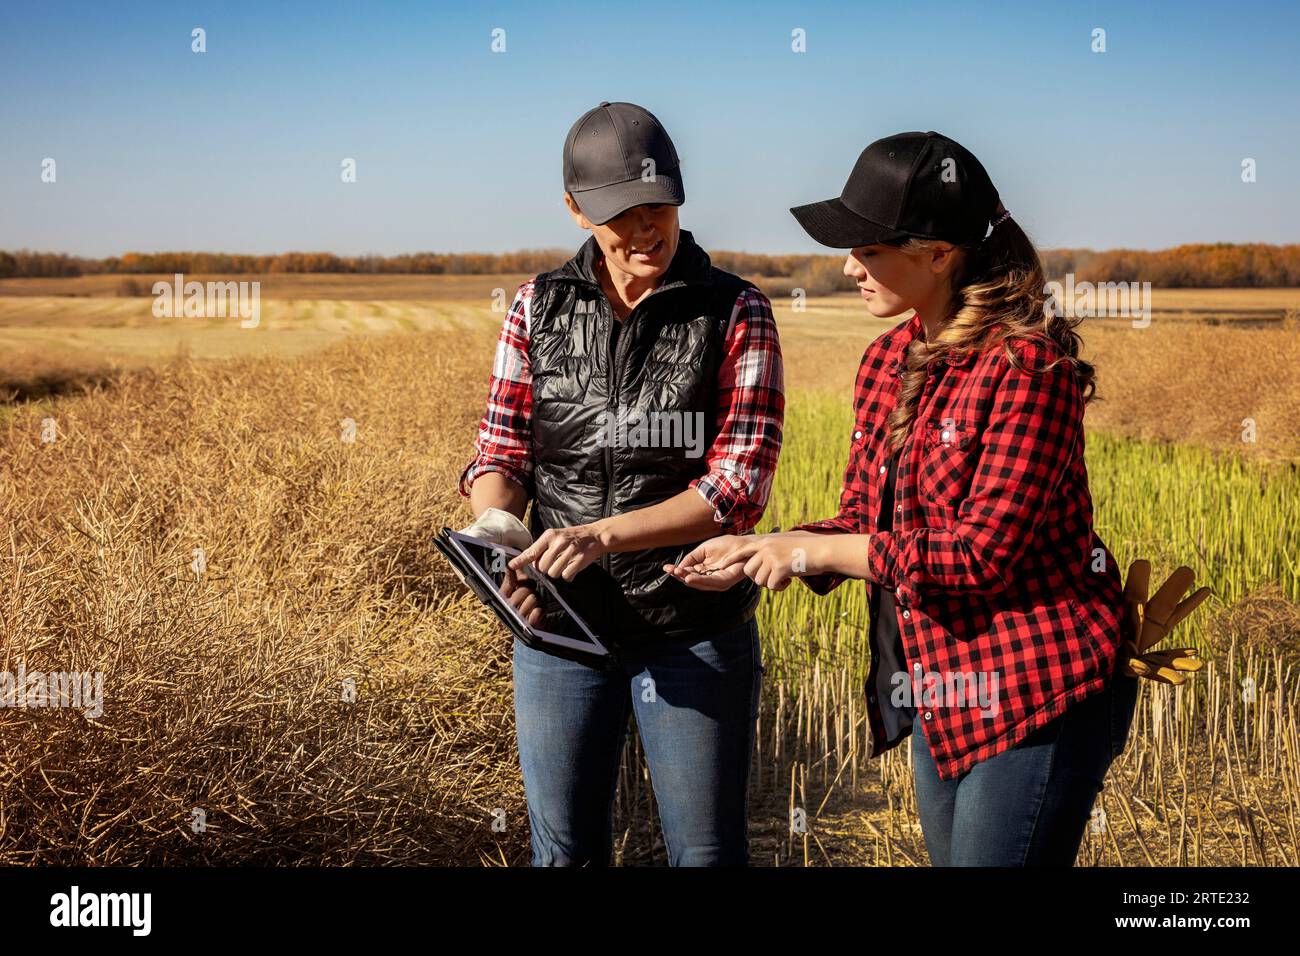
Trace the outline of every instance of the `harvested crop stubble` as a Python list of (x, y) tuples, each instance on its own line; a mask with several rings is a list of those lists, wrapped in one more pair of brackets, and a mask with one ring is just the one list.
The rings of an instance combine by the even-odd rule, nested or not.
[[(526, 837), (510, 721), (508, 656), (500, 632), (435, 560), (429, 539), (435, 529), (464, 515), (453, 487), (481, 401), (479, 361), (492, 338), (467, 332), (352, 340), (309, 358), (204, 364), (178, 360), (150, 372), (127, 373), (113, 388), (51, 406), (18, 408), (0, 427), (0, 669), (101, 671), (104, 683), (104, 714), (95, 720), (74, 709), (0, 709), (0, 863), (235, 863), (518, 862)], [(57, 421), (57, 441), (41, 442), (41, 421), (49, 414)], [(341, 419), (356, 421), (356, 442), (343, 442)], [(489, 826), (498, 808), (511, 825), (498, 834)]]

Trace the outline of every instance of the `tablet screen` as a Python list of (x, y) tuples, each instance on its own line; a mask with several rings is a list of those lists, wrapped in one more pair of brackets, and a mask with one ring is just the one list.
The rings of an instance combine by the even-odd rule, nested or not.
[(499, 591), (506, 574), (508, 562), (520, 552), (516, 549), (448, 530), (447, 536), (451, 544), (470, 561), (472, 570), (482, 583), (492, 588), (501, 598), (500, 602), (516, 621), (541, 641), (605, 657), (609, 653), (564, 598), (557, 583), (531, 566), (523, 570), (523, 574), (530, 579), (545, 617), (544, 623), (537, 626), (530, 626)]

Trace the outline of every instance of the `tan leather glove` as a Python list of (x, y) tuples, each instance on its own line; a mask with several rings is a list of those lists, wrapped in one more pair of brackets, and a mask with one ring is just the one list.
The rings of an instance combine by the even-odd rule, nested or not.
[(1178, 686), (1186, 680), (1186, 674), (1200, 669), (1204, 664), (1195, 648), (1176, 648), (1159, 651), (1151, 650), (1211, 594), (1210, 587), (1201, 587), (1184, 600), (1184, 595), (1194, 582), (1193, 571), (1185, 566), (1177, 568), (1149, 600), (1150, 562), (1139, 558), (1131, 564), (1125, 586), (1125, 603), (1120, 665), (1128, 676), (1145, 678)]

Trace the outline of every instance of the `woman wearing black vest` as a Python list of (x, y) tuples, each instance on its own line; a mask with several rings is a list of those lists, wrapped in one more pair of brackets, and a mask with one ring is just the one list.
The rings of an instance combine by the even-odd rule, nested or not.
[(628, 718), (633, 713), (650, 769), (671, 865), (722, 865), (747, 863), (746, 796), (761, 667), (754, 612), (759, 589), (750, 582), (724, 593), (696, 592), (662, 571), (708, 537), (750, 532), (765, 508), (780, 445), (783, 413), (781, 356), (769, 302), (754, 286), (716, 268), (677, 219), (684, 196), (674, 145), (652, 113), (628, 103), (602, 103), (574, 123), (564, 146), (565, 202), (576, 223), (593, 234), (571, 260), (521, 286), (503, 326), (475, 452), (460, 481), (476, 517), (493, 507), (522, 518), (530, 501), (533, 544), (511, 563), (509, 598), (533, 624), (544, 619), (535, 593), (520, 583), (525, 565), (561, 579), (593, 631), (617, 645), (619, 665), (601, 670), (515, 643), (513, 664), (518, 742), (528, 804), (534, 865), (606, 865), (611, 857), (613, 800)]

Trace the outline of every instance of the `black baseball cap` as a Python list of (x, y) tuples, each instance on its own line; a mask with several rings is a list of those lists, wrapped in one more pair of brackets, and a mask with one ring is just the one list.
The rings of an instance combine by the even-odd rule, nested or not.
[(839, 198), (795, 207), (790, 210), (809, 236), (825, 246), (847, 249), (911, 237), (946, 240), (958, 244), (982, 240), (999, 204), (999, 195), (981, 162), (963, 146), (935, 131), (902, 133), (875, 141), (862, 151)]
[(564, 187), (573, 197), (583, 214), (593, 223), (603, 224), (633, 206), (644, 204), (683, 204), (685, 197), (675, 147), (658, 119), (642, 107), (626, 102), (603, 102), (579, 118), (569, 131), (564, 145), (563, 162)]

